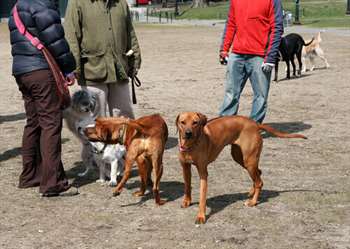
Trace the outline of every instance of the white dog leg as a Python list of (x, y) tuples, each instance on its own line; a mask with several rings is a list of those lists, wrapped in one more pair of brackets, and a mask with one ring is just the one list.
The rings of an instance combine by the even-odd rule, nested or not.
[(101, 162), (99, 165), (99, 178), (96, 182), (103, 184), (106, 182), (105, 176), (106, 164), (105, 162)]
[(306, 71), (306, 60), (304, 56), (302, 56), (302, 73), (305, 73)]
[(117, 185), (117, 174), (118, 160), (114, 160), (111, 164), (111, 170), (110, 177), (109, 186), (113, 186), (112, 187)]

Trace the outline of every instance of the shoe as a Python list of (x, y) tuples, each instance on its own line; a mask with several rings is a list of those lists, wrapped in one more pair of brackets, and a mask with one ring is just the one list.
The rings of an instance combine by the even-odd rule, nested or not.
[(69, 186), (70, 187), (60, 192), (54, 191), (51, 192), (51, 191), (43, 193), (40, 193), (40, 197), (63, 197), (74, 196), (79, 194), (79, 189), (77, 187), (73, 187)]

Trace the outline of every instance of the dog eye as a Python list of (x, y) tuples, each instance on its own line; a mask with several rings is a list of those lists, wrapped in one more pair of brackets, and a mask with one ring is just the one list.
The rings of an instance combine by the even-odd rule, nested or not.
[(180, 123), (184, 125), (185, 125), (185, 121), (181, 121)]
[(198, 121), (194, 121), (193, 124), (193, 125), (197, 125), (199, 122)]

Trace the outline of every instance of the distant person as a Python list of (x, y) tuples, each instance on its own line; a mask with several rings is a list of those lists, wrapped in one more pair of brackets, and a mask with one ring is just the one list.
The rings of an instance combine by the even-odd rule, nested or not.
[(87, 0), (69, 0), (64, 25), (68, 40), (77, 64), (75, 72), (79, 84), (83, 86), (87, 86), (87, 89), (97, 94), (101, 105), (100, 116), (113, 116), (113, 110), (119, 110), (118, 114), (132, 118), (134, 117), (130, 95), (130, 90), (128, 77), (133, 78), (137, 73), (141, 64), (141, 58), (140, 49), (134, 29), (128, 5), (125, 0), (108, 0), (104, 1), (100, 0), (93, 1)]
[(283, 18), (281, 0), (269, 0), (265, 1), (257, 0), (247, 1), (231, 0), (226, 25), (223, 34), (222, 43), (220, 49), (220, 63), (227, 64), (225, 93), (223, 102), (219, 112), (219, 116), (236, 115), (238, 111), (240, 95), (243, 90), (247, 80), (249, 77), (254, 94), (252, 109), (249, 117), (259, 123), (262, 123), (265, 117), (267, 109), (267, 102), (270, 84), (271, 72), (275, 65), (278, 54), (278, 50), (283, 32)]
[[(43, 197), (57, 196), (66, 191), (71, 187), (67, 180), (61, 159), (61, 146), (62, 112), (57, 91), (56, 83), (50, 70), (47, 62), (42, 52), (32, 45), (28, 39), (18, 31), (12, 14), (9, 20), (10, 37), (12, 48), (13, 63), (12, 71), (23, 97), (26, 116), (26, 123), (23, 134), (21, 151), (23, 162), (23, 169), (19, 179), (19, 188), (26, 188), (40, 186), (39, 191)], [(74, 80), (73, 72), (75, 69), (75, 61), (68, 44), (64, 37), (64, 32), (61, 23), (60, 15), (53, 1), (49, 0), (18, 0), (16, 6), (21, 20), (29, 33), (38, 38), (48, 49), (56, 60), (63, 73), (70, 77), (70, 80)]]

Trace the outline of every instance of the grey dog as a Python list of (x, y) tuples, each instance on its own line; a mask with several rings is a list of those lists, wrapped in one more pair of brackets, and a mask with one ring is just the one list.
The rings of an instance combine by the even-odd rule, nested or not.
[(96, 164), (93, 153), (94, 149), (91, 144), (79, 131), (80, 129), (90, 125), (94, 124), (96, 118), (99, 114), (100, 109), (100, 105), (97, 95), (87, 90), (79, 90), (73, 93), (72, 98), (71, 104), (68, 108), (64, 110), (63, 116), (68, 129), (79, 139), (82, 145), (81, 158), (85, 167), (86, 168), (84, 172), (77, 174), (80, 176), (84, 176), (88, 173), (90, 169), (94, 168)]

